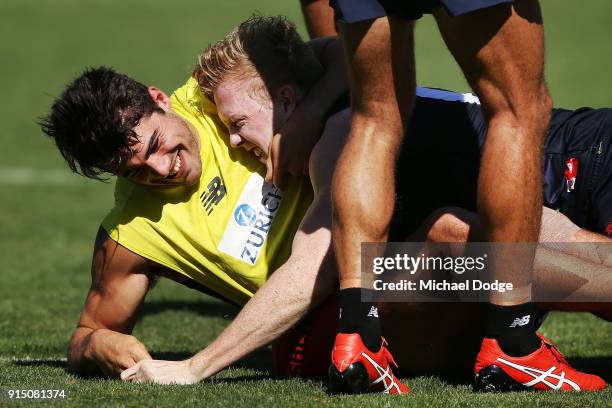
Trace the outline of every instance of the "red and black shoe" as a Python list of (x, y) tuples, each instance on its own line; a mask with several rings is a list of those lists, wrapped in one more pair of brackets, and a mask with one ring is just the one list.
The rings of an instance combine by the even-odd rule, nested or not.
[(480, 392), (532, 390), (587, 391), (601, 390), (606, 387), (605, 381), (597, 376), (580, 372), (571, 367), (563, 356), (551, 342), (542, 335), (538, 334), (542, 341), (541, 347), (532, 353), (522, 357), (512, 357), (505, 354), (500, 348), (496, 340), (489, 338), (483, 339), (480, 351), (477, 356), (474, 370), (475, 374), (475, 381), (474, 388)]
[(380, 350), (375, 353), (369, 350), (363, 343), (359, 334), (355, 333), (350, 334), (338, 333), (336, 337), (331, 356), (332, 362), (329, 369), (329, 390), (333, 393), (341, 393), (356, 394), (370, 392), (380, 392), (394, 394), (404, 394), (409, 392), (409, 387), (402, 383), (393, 375), (389, 362), (398, 367), (388, 349), (386, 341), (383, 337)]

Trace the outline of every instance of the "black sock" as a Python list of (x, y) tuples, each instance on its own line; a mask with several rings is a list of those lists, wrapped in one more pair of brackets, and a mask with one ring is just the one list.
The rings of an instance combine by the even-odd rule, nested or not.
[(530, 302), (521, 305), (503, 306), (489, 304), (487, 320), (486, 337), (496, 339), (503, 352), (511, 356), (524, 356), (533, 352), (539, 348), (541, 344), (541, 340), (536, 334), (535, 324), (534, 320), (536, 317), (533, 308), (533, 304)]
[(347, 288), (340, 291), (339, 295), (340, 311), (340, 320), (338, 330), (341, 333), (359, 333), (366, 347), (370, 350), (375, 352), (379, 350), (381, 346), (381, 330), (380, 321), (378, 317), (378, 304), (374, 302), (361, 302), (361, 288)]

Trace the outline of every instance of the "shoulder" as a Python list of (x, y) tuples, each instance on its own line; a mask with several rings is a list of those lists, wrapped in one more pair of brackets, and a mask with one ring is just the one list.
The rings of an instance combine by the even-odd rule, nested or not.
[(341, 52), (342, 46), (338, 38), (334, 36), (330, 36), (326, 37), (319, 37), (311, 40), (306, 43), (315, 53), (319, 58), (323, 58), (326, 54), (331, 53)]

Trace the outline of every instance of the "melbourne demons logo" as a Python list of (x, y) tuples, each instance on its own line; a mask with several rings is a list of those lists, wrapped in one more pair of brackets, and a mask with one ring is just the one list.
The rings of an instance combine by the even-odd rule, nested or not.
[(578, 169), (578, 160), (575, 158), (571, 158), (565, 161), (566, 169), (564, 175), (565, 175), (567, 187), (567, 192), (571, 192), (575, 187), (576, 180)]
[(249, 265), (255, 265), (263, 249), (273, 221), (281, 205), (282, 195), (281, 191), (269, 183), (265, 183), (262, 177), (258, 174), (253, 174), (244, 187), (218, 247), (219, 250)]

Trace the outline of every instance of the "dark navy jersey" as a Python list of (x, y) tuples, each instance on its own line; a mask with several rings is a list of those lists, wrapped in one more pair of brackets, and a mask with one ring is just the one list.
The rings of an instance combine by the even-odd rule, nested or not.
[[(438, 208), (446, 206), (458, 206), (476, 212), (477, 183), (482, 149), (486, 140), (487, 128), (478, 99), (473, 95), (426, 88), (418, 88), (416, 102), (400, 154), (396, 170), (397, 204), (390, 239), (403, 240), (406, 231), (414, 230), (427, 215)], [(610, 136), (612, 132), (612, 110), (583, 108), (572, 111), (558, 108), (553, 111), (550, 128), (545, 141), (543, 190), (544, 204), (548, 207), (559, 210), (579, 226), (612, 237), (612, 156), (610, 150)], [(502, 182), (523, 183), (520, 179), (499, 181)]]

